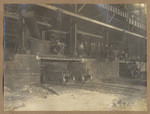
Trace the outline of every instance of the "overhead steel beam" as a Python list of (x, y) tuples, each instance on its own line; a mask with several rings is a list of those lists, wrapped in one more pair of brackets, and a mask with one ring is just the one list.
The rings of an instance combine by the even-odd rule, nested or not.
[(135, 26), (134, 25), (131, 29), (132, 32), (133, 30)]
[(89, 33), (81, 31), (78, 31), (76, 32), (82, 35), (94, 37), (102, 39), (103, 37), (102, 36)]
[[(77, 55), (76, 51), (77, 49), (77, 26), (76, 19), (73, 17), (71, 17), (70, 20), (70, 25), (71, 23), (70, 30), (70, 54), (72, 57), (76, 57)], [(76, 7), (78, 6), (74, 6)], [(75, 8), (75, 9), (76, 9), (77, 8)]]
[(78, 5), (76, 3), (75, 5), (75, 13), (77, 13), (78, 9)]
[(59, 10), (63, 11), (61, 12), (67, 15), (73, 16), (74, 17), (84, 20), (97, 24), (110, 28), (116, 30), (123, 32), (123, 31), (129, 34), (142, 38), (146, 38), (147, 37), (131, 32), (120, 28), (104, 23), (93, 19), (87, 18), (89, 17), (82, 16), (78, 14), (73, 13), (59, 8), (51, 5), (43, 4), (37, 4), (37, 5), (50, 9), (55, 11)]
[[(17, 19), (19, 19), (19, 15), (17, 13), (16, 15), (10, 14), (6, 14), (5, 12), (4, 16), (10, 18), (19, 20)], [(52, 27), (52, 25), (50, 24), (39, 21), (37, 21), (38, 24), (49, 27)]]
[(74, 9), (71, 3), (70, 5), (71, 7), (74, 12), (75, 12), (75, 7)]
[(115, 15), (115, 13), (114, 13), (108, 22), (109, 24)]
[(56, 33), (58, 32), (60, 34), (65, 34), (65, 36), (68, 32), (57, 30), (49, 30), (47, 31)]
[(78, 9), (78, 13), (79, 12), (83, 9), (86, 4), (84, 4)]

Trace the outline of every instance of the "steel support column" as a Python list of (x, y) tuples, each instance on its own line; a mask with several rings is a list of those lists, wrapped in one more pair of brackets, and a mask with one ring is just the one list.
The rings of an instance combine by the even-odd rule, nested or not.
[[(77, 55), (77, 49), (76, 51), (77, 43), (77, 28), (76, 17), (70, 17), (70, 53), (71, 57), (76, 57)], [(78, 10), (77, 11), (78, 7), (76, 3), (74, 6), (75, 6), (74, 9), (74, 13), (76, 14)]]
[(23, 23), (22, 34), (22, 38), (21, 47), (21, 51), (24, 51), (25, 49), (25, 41), (26, 35), (25, 37), (26, 33), (24, 32), (26, 32), (25, 28), (26, 30), (25, 23), (24, 19), (23, 18)]
[(109, 24), (111, 22), (115, 15), (115, 12), (111, 17), (108, 22)]
[(78, 9), (78, 13), (79, 12), (83, 9), (86, 4), (84, 4)]
[[(107, 46), (109, 42), (109, 28), (107, 28), (107, 37), (106, 35), (107, 39), (106, 38), (107, 41), (106, 42)], [(109, 19), (108, 15), (108, 11), (107, 9), (106, 18), (106, 22), (109, 23), (109, 20), (108, 17)]]
[(74, 17), (70, 17), (70, 54), (72, 57), (76, 57), (76, 53), (77, 41), (77, 26), (76, 19)]
[(45, 30), (43, 30), (42, 33), (42, 40), (45, 40)]

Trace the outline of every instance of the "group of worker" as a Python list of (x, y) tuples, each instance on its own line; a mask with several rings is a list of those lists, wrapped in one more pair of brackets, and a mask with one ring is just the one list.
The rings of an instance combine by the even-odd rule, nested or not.
[[(76, 49), (77, 53), (77, 57), (86, 58), (92, 58), (96, 59), (100, 61), (112, 61), (117, 59), (122, 60), (128, 60), (129, 57), (127, 56), (129, 55), (127, 50), (122, 50), (118, 51), (114, 49), (113, 45), (105, 44), (101, 42), (90, 42), (84, 41), (86, 42), (78, 42), (77, 45), (77, 51)], [(51, 53), (56, 54), (60, 53), (60, 54), (64, 55), (65, 51), (64, 51), (66, 46), (65, 43), (61, 43), (57, 40), (58, 41), (53, 42), (53, 46), (51, 48)], [(63, 44), (65, 45), (62, 45)]]
[(128, 56), (128, 53), (122, 50), (120, 51), (119, 52), (113, 49), (113, 45), (106, 45), (108, 44), (104, 45), (103, 43), (99, 42), (95, 43), (97, 42), (93, 42), (89, 43), (86, 41), (83, 43), (84, 42), (78, 43), (77, 50), (78, 56), (89, 58), (94, 58), (100, 61), (112, 61), (118, 58), (120, 60), (127, 60)]

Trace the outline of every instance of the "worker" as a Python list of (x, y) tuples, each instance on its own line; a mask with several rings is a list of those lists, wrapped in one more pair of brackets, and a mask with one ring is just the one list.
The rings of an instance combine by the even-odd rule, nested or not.
[(104, 61), (104, 47), (103, 43), (101, 44), (100, 55), (101, 61)]
[(52, 54), (56, 54), (54, 55), (60, 54), (61, 50), (61, 46), (59, 40), (55, 40), (54, 42), (56, 42), (50, 47), (50, 51)]
[(90, 56), (88, 57), (92, 58), (92, 52), (93, 42), (91, 42), (89, 46), (90, 46), (89, 51), (90, 55), (89, 53)]
[(95, 58), (95, 43), (93, 42), (91, 46), (91, 52), (92, 50), (91, 54), (92, 52), (92, 58)]
[(64, 43), (60, 43), (59, 41), (58, 46), (59, 44), (61, 48), (60, 53), (62, 55), (66, 54), (65, 53), (65, 47), (68, 46)]
[(78, 56), (84, 55), (83, 54), (84, 50), (84, 46), (83, 43), (80, 43), (78, 47)]
[(108, 59), (108, 53), (107, 55), (108, 51), (108, 45), (106, 45), (108, 44), (104, 45), (103, 52), (103, 57), (105, 58), (103, 58), (106, 62)]
[(89, 55), (89, 47), (87, 41), (85, 41), (84, 46), (84, 52), (86, 57), (90, 56)]
[(102, 43), (98, 42), (97, 47), (97, 59), (100, 60), (101, 50), (101, 44)]
[(109, 49), (108, 56), (109, 61), (113, 61), (115, 58), (115, 56), (113, 51), (110, 47)]

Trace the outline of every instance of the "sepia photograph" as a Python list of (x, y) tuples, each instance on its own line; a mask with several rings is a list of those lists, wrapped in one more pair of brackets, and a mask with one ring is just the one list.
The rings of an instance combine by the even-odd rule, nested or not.
[(3, 76), (4, 108), (5, 111), (147, 111), (147, 22), (146, 18), (147, 14), (147, 5), (142, 3), (130, 4), (46, 4), (4, 4), (3, 15), (3, 47), (4, 57)]

